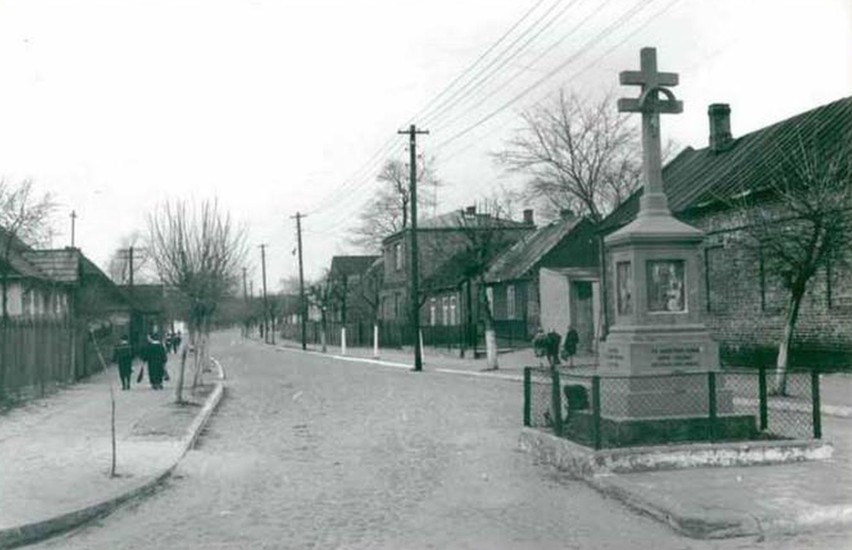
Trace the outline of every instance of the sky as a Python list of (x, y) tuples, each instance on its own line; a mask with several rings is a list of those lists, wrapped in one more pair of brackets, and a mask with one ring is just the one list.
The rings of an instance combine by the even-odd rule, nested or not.
[(56, 200), (53, 247), (70, 245), (71, 210), (76, 211), (75, 245), (105, 270), (111, 255), (132, 232), (145, 232), (147, 214), (165, 200), (213, 200), (247, 227), (250, 251), (246, 263), (254, 289), (260, 289), (260, 244), (267, 244), (267, 280), (270, 291), (298, 273), (295, 214), (302, 213), (305, 277), (319, 278), (335, 254), (359, 254), (346, 237), (376, 186), (375, 175), (385, 159), (407, 160), (407, 137), (396, 133), (413, 122), (431, 133), (418, 138), (418, 152), (433, 159), (441, 181), (435, 214), (472, 205), (500, 189), (523, 185), (522, 178), (507, 176), (492, 159), (519, 125), (519, 112), (549, 100), (562, 88), (588, 98), (638, 96), (636, 87), (618, 87), (618, 71), (638, 69), (640, 47), (656, 46), (660, 70), (681, 75), (674, 93), (684, 104), (683, 114), (663, 116), (662, 135), (681, 146), (707, 146), (707, 105), (716, 102), (730, 103), (732, 132), (735, 137), (852, 93), (852, 0), (321, 0), (0, 0), (0, 176), (14, 182), (29, 178)]

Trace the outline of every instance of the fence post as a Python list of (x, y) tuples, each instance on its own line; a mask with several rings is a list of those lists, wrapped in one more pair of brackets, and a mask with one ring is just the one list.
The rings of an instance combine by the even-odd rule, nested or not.
[(759, 367), (759, 404), (760, 426), (760, 430), (763, 431), (768, 428), (768, 413), (766, 367), (766, 366), (762, 364)]
[(601, 419), (600, 379), (600, 376), (592, 376), (592, 432), (594, 448), (596, 450), (600, 450), (602, 446)]
[(523, 380), (524, 388), (524, 397), (523, 420), (525, 427), (530, 427), (531, 425), (531, 367), (524, 367), (524, 382)]
[(822, 434), (821, 425), (820, 385), (819, 377), (819, 373), (817, 369), (811, 369), (811, 386), (813, 415), (813, 435), (815, 439), (821, 439)]
[(562, 435), (562, 416), (561, 393), (560, 375), (558, 369), (552, 367), (551, 371), (552, 377), (552, 407), (553, 427), (555, 435), (560, 436)]
[(708, 373), (708, 397), (709, 419), (709, 435), (711, 441), (715, 441), (716, 437), (717, 402), (716, 389), (716, 374), (713, 370)]

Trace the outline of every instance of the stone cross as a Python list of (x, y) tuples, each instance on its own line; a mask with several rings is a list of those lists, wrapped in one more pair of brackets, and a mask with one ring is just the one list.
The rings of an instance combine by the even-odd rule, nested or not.
[[(682, 102), (676, 99), (671, 91), (667, 88), (678, 84), (678, 73), (657, 72), (656, 48), (646, 47), (640, 50), (640, 71), (622, 71), (619, 75), (620, 85), (641, 85), (641, 93), (639, 98), (620, 98), (617, 103), (619, 112), (642, 112), (643, 169), (645, 182), (645, 187), (640, 207), (640, 214), (659, 213), (669, 213), (662, 183), (661, 150), (659, 119), (659, 113), (681, 113), (683, 109)], [(665, 99), (658, 97), (661, 92)]]

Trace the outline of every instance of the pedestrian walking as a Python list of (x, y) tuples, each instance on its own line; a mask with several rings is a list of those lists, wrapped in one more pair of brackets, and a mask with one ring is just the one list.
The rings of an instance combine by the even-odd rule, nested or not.
[(172, 348), (172, 352), (176, 354), (180, 346), (182, 339), (182, 334), (180, 330), (173, 334), (171, 342)]
[(564, 340), (562, 354), (562, 359), (566, 359), (569, 360), (569, 365), (573, 367), (573, 357), (576, 355), (579, 338), (577, 331), (569, 324)]
[(114, 347), (113, 354), (113, 361), (117, 364), (122, 386), (122, 390), (129, 390), (131, 381), (133, 353), (127, 335), (121, 336), (119, 344)]
[(167, 357), (165, 347), (156, 334), (152, 334), (148, 339), (148, 343), (145, 352), (145, 360), (148, 366), (148, 373), (150, 385), (154, 389), (163, 389), (162, 385)]

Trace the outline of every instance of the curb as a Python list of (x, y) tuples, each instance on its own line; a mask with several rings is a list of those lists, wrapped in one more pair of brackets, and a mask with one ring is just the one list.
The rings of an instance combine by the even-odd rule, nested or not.
[(196, 416), (179, 443), (181, 450), (175, 462), (159, 474), (144, 480), (115, 496), (77, 510), (65, 513), (45, 520), (0, 530), (0, 548), (11, 548), (37, 542), (81, 526), (93, 520), (107, 516), (125, 502), (148, 495), (169, 478), (186, 453), (194, 446), (201, 432), (218, 405), (224, 393), (224, 371), (217, 362), (220, 380), (215, 383), (214, 389), (207, 398), (202, 409)]
[[(829, 525), (849, 525), (852, 521), (852, 504), (836, 504), (786, 512), (774, 517), (758, 517), (746, 510), (735, 510), (719, 507), (695, 507), (673, 498), (664, 492), (656, 492), (640, 483), (631, 482), (629, 473), (671, 469), (669, 464), (660, 463), (658, 468), (642, 460), (644, 455), (653, 460), (653, 450), (672, 452), (666, 447), (648, 447), (637, 450), (638, 461), (635, 468), (611, 460), (610, 452), (599, 454), (572, 442), (529, 428), (523, 428), (519, 441), (519, 448), (529, 453), (537, 463), (543, 463), (585, 483), (602, 494), (617, 500), (638, 513), (652, 517), (683, 535), (695, 539), (715, 539), (758, 536), (768, 533), (789, 533)], [(701, 446), (703, 452), (732, 450), (757, 451), (755, 458), (743, 457), (743, 463), (724, 456), (708, 465), (713, 467), (757, 465), (773, 463), (772, 456), (761, 459), (760, 455), (770, 449), (764, 444), (707, 444)], [(830, 457), (830, 444), (819, 445), (793, 441), (781, 445), (780, 451), (796, 451), (778, 463), (825, 459)], [(686, 462), (680, 470), (698, 466)]]

